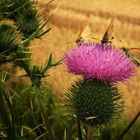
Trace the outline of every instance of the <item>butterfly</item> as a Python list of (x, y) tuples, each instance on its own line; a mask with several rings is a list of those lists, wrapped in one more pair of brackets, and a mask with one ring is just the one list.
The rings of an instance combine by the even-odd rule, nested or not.
[(84, 43), (86, 43), (92, 40), (93, 39), (91, 30), (89, 26), (90, 25), (86, 25), (79, 33), (77, 38), (76, 41), (77, 45), (79, 46), (83, 44)]
[(140, 48), (131, 48), (121, 47), (123, 48), (119, 48), (124, 51), (127, 56), (132, 60), (137, 67), (140, 67)]
[(113, 19), (111, 19), (110, 23), (102, 38), (101, 41), (102, 45), (103, 44), (111, 43), (111, 40), (115, 37), (112, 36), (113, 28)]

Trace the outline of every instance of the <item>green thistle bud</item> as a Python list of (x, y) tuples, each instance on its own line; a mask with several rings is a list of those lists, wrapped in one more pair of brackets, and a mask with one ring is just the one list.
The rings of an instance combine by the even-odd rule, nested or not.
[(1, 19), (3, 19), (7, 18), (12, 20), (15, 21), (19, 31), (23, 34), (24, 38), (25, 39), (32, 35), (39, 27), (40, 25), (40, 21), (37, 8), (36, 7), (36, 1), (30, 0), (1, 0), (0, 3), (0, 5), (3, 5), (0, 8), (0, 15)]
[(14, 27), (12, 25), (8, 24), (4, 24), (0, 25), (0, 59), (1, 57), (0, 62), (0, 64), (2, 64), (6, 62), (8, 62), (12, 60), (12, 58), (11, 54), (13, 54), (13, 52), (16, 52), (18, 48), (19, 42), (19, 37), (18, 33)]
[(123, 110), (123, 101), (121, 96), (119, 93), (117, 88), (113, 85), (109, 83), (104, 83), (100, 81), (94, 79), (92, 80), (82, 80), (78, 81), (69, 89), (68, 100), (68, 104), (74, 111), (74, 112), (80, 120), (87, 124), (92, 126), (105, 125), (112, 123), (113, 120), (116, 119), (120, 118), (120, 116)]
[(14, 64), (22, 68), (24, 67), (25, 69), (25, 66), (23, 66), (23, 60), (27, 66), (30, 62), (30, 58), (31, 54), (29, 51), (29, 48), (27, 47), (22, 46), (21, 43), (22, 37), (21, 33), (17, 30), (15, 22), (11, 20), (5, 19), (4, 19), (0, 21), (0, 64), (3, 64), (7, 62), (14, 62)]
[(4, 52), (7, 53), (13, 51), (15, 51), (16, 50), (18, 46), (17, 43), (18, 45), (17, 40), (17, 35), (15, 29), (14, 30), (12, 26), (7, 24), (4, 24), (0, 26), (0, 53)]
[(20, 15), (16, 20), (17, 25), (19, 28), (19, 29), (24, 36), (24, 38), (28, 38), (30, 36), (38, 29), (40, 24), (39, 23), (39, 16), (36, 15), (36, 13), (32, 14), (31, 15), (29, 10), (28, 13), (29, 14), (25, 14), (24, 12), (24, 15)]

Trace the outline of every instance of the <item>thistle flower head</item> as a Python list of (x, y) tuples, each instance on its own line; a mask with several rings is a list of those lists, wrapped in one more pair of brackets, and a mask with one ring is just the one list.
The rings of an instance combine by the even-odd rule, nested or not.
[(128, 57), (120, 50), (115, 49), (113, 46), (105, 45), (104, 45), (100, 43), (93, 44), (89, 43), (91, 44), (84, 44), (77, 48), (75, 48), (71, 51), (65, 54), (65, 64), (66, 64), (69, 71), (75, 74), (79, 74), (84, 76), (85, 79), (99, 79), (103, 81), (108, 81), (113, 82), (122, 81), (127, 79), (131, 76), (132, 76), (135, 70), (134, 69), (134, 65)]

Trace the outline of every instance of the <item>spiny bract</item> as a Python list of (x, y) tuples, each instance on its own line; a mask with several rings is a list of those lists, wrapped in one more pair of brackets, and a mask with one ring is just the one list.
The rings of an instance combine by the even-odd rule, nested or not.
[(69, 94), (67, 96), (68, 102), (68, 106), (70, 106), (74, 112), (74, 113), (80, 120), (89, 125), (93, 126), (106, 125), (112, 123), (114, 120), (119, 119), (123, 111), (123, 100), (121, 94), (120, 94), (115, 86), (109, 83), (105, 83), (94, 79), (95, 80), (81, 80), (77, 81), (74, 85), (73, 84), (69, 90)]

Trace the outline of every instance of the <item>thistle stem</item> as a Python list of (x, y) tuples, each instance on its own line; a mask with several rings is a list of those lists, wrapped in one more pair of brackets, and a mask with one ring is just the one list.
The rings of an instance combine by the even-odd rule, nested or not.
[[(17, 138), (16, 128), (15, 117), (14, 111), (12, 106), (11, 102), (7, 96), (3, 88), (1, 86), (0, 88), (0, 101), (1, 99), (0, 104), (1, 104), (0, 106), (3, 108), (0, 108), (0, 110), (2, 113), (1, 112), (1, 117), (6, 128), (7, 127), (9, 129), (5, 130), (7, 131), (7, 140), (12, 140), (12, 139), (16, 140)], [(9, 112), (10, 110), (10, 115), (9, 114), (6, 108), (7, 108), (5, 104), (5, 100), (8, 106)], [(10, 121), (10, 116), (11, 114), (11, 119)]]
[(36, 86), (34, 87), (36, 92), (39, 105), (41, 111), (40, 115), (41, 113), (41, 117), (46, 129), (48, 136), (47, 135), (48, 139), (49, 140), (54, 140), (54, 138), (53, 133), (51, 129), (51, 125), (50, 125), (48, 116), (43, 113), (45, 113), (42, 106), (40, 99), (40, 97), (41, 91), (40, 86)]
[(93, 128), (91, 126), (87, 126), (87, 135), (86, 140), (93, 140)]
[(80, 123), (79, 117), (77, 115), (77, 122), (78, 132), (78, 136), (79, 140), (82, 140), (82, 135)]

